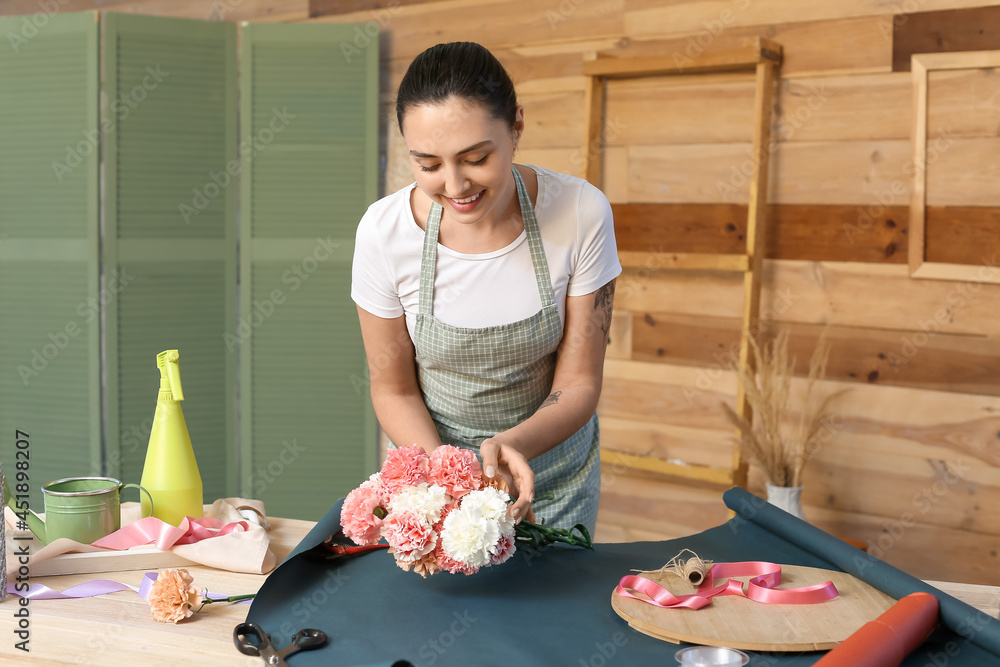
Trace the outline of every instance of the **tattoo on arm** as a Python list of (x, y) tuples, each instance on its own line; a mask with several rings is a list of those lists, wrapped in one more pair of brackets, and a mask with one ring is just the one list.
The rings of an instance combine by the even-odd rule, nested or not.
[(595, 293), (595, 300), (594, 307), (595, 311), (603, 311), (603, 320), (601, 326), (603, 334), (607, 336), (609, 332), (611, 323), (616, 280), (612, 281), (600, 288)]
[(538, 408), (539, 410), (548, 406), (558, 403), (560, 397), (562, 393), (561, 389), (560, 391), (556, 391), (549, 395)]

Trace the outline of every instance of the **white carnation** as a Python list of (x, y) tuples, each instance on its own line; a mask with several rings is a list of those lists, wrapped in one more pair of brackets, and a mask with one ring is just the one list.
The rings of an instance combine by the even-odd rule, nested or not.
[(491, 487), (471, 492), (462, 497), (461, 508), (482, 516), (487, 519), (498, 522), (502, 532), (513, 531), (514, 527), (514, 520), (508, 513), (507, 493)]
[(443, 547), (448, 556), (470, 567), (483, 567), (490, 564), (491, 554), (495, 549), (501, 534), (500, 522), (484, 517), (476, 501), (467, 509), (465, 499), (472, 494), (467, 494), (461, 506), (449, 513), (444, 522), (441, 538)]
[(390, 500), (390, 511), (395, 512), (402, 512), (408, 510), (412, 510), (425, 519), (430, 526), (435, 525), (440, 519), (442, 511), (449, 499), (445, 489), (441, 486), (422, 483), (401, 490)]

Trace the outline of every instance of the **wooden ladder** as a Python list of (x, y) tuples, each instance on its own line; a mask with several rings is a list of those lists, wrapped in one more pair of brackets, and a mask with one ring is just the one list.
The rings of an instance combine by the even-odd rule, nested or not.
[[(671, 269), (729, 271), (744, 273), (744, 303), (738, 364), (752, 376), (756, 370), (749, 341), (759, 317), (761, 274), (767, 211), (768, 169), (770, 154), (771, 113), (776, 72), (782, 57), (782, 46), (762, 38), (755, 38), (744, 48), (703, 52), (698, 58), (681, 64), (671, 56), (621, 57), (598, 53), (592, 55), (582, 63), (585, 77), (584, 148), (583, 162), (585, 178), (598, 187), (601, 181), (601, 152), (605, 80), (755, 70), (755, 106), (753, 132), (753, 154), (745, 254), (677, 253), (655, 253), (656, 266)], [(647, 456), (614, 452), (618, 462), (631, 468), (727, 486), (746, 486), (747, 466), (741, 459), (740, 446), (734, 446), (731, 468), (682, 464)], [(737, 413), (752, 423), (752, 410), (741, 385), (737, 394)], [(624, 266), (641, 266), (651, 253), (623, 252), (619, 255)]]

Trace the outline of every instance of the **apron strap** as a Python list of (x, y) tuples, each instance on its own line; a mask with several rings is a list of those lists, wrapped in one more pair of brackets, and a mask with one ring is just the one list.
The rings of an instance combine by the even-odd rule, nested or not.
[(428, 214), (420, 268), (420, 278), (418, 298), (418, 313), (422, 315), (431, 316), (433, 312), (434, 282), (436, 268), (437, 250), (440, 222), (443, 209), (437, 202), (432, 201), (430, 210)]
[[(517, 169), (512, 167), (516, 188), (541, 304), (543, 308), (554, 305), (555, 299), (543, 243), (534, 210), (522, 178)], [(440, 223), (443, 210), (442, 206), (436, 202), (432, 201), (426, 224), (426, 229), (422, 252), (418, 301), (418, 313), (429, 316), (433, 315), (434, 284)]]
[(541, 303), (543, 308), (554, 305), (555, 299), (543, 244), (535, 213), (530, 200), (527, 190), (517, 169), (513, 169), (520, 206), (530, 251)]

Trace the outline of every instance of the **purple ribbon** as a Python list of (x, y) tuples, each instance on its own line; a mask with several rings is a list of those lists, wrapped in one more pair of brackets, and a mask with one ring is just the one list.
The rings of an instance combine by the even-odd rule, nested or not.
[[(41, 584), (30, 585), (27, 591), (16, 591), (16, 584), (8, 582), (7, 589), (9, 594), (34, 600), (63, 599), (70, 599), (90, 597), (126, 590), (132, 590), (138, 593), (143, 599), (147, 599), (153, 583), (158, 578), (158, 573), (152, 572), (146, 572), (138, 588), (124, 583), (105, 579), (95, 580), (70, 587), (61, 591), (57, 591)], [(213, 601), (225, 600), (230, 595), (209, 593), (206, 589), (204, 597)], [(249, 604), (253, 600), (247, 599), (236, 602), (242, 604)]]

